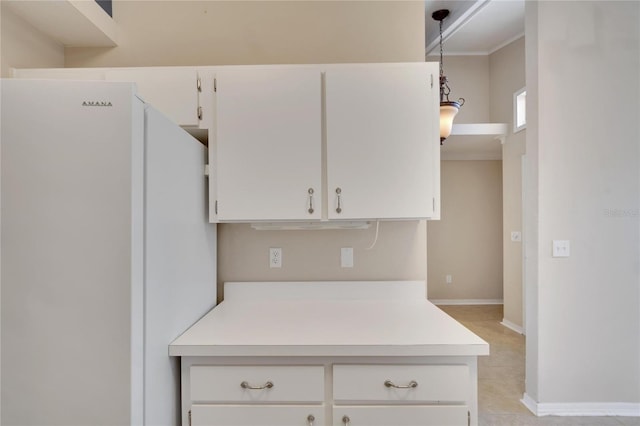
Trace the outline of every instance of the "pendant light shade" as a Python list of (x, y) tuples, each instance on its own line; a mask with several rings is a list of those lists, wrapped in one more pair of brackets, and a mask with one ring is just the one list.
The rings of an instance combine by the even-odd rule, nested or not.
[(439, 21), (440, 39), (440, 124), (440, 141), (442, 145), (444, 140), (448, 138), (451, 133), (454, 118), (465, 101), (462, 97), (455, 101), (449, 101), (449, 95), (451, 90), (448, 84), (448, 80), (443, 71), (443, 46), (442, 25), (443, 21), (449, 14), (449, 10), (444, 9), (433, 12), (432, 17), (434, 20)]
[(450, 136), (452, 130), (453, 120), (457, 114), (461, 105), (457, 102), (453, 101), (447, 102), (440, 102), (440, 137), (441, 145), (444, 140)]

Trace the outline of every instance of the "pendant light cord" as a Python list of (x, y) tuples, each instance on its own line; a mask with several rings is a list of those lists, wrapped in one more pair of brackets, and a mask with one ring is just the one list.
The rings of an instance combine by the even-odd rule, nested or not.
[(440, 76), (441, 80), (444, 75), (443, 68), (443, 33), (442, 29), (443, 23), (443, 19), (439, 21), (440, 42)]

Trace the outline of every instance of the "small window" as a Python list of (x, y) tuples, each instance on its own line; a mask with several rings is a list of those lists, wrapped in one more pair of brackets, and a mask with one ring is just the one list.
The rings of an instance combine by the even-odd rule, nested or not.
[(514, 133), (518, 132), (526, 128), (526, 88), (523, 88), (518, 91), (514, 93)]

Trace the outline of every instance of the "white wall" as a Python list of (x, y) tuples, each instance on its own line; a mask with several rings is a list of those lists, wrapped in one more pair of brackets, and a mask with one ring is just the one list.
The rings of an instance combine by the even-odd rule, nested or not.
[(4, 2), (0, 2), (0, 76), (4, 78), (11, 76), (11, 68), (51, 68), (64, 66), (64, 49), (62, 45), (54, 41), (39, 31), (13, 12)]
[[(527, 145), (529, 194), (539, 194), (527, 198), (526, 225), (531, 237), (527, 245), (527, 365), (526, 394), (542, 409), (549, 408), (551, 403), (569, 404), (559, 407), (573, 407), (573, 402), (628, 403), (620, 407), (640, 409), (640, 160), (639, 156), (640, 76), (640, 2), (581, 1), (577, 2), (526, 2), (526, 23), (528, 120)], [(571, 239), (571, 258), (551, 258), (552, 239)]]

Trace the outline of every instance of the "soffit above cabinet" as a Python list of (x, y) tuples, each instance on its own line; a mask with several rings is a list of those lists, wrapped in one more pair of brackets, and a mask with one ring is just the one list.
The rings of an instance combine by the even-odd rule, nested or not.
[(115, 22), (95, 1), (77, 0), (34, 1), (30, 0), (3, 0), (3, 4), (10, 8), (18, 15), (27, 21), (40, 31), (67, 47), (110, 47), (117, 46), (119, 27)]
[(441, 147), (441, 160), (502, 160), (502, 143), (508, 132), (508, 125), (505, 123), (474, 123), (472, 124), (454, 124), (452, 130), (451, 135), (446, 139)]

